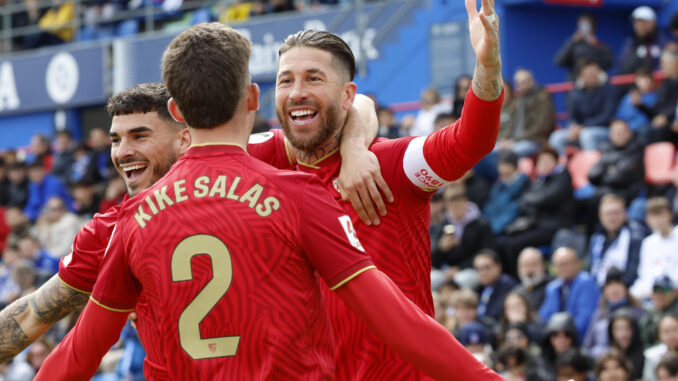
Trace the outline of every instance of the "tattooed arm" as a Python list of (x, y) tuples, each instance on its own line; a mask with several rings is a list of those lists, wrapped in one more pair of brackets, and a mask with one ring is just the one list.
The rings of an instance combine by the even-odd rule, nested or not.
[(475, 95), (482, 100), (492, 101), (498, 98), (501, 94), (503, 87), (503, 83), (501, 75), (501, 62), (499, 38), (499, 21), (494, 11), (494, 0), (481, 0), (482, 6), (479, 13), (476, 9), (476, 0), (466, 0), (466, 6), (468, 15), (469, 29), (472, 46), (476, 55), (476, 64), (472, 84), (472, 88)]
[(86, 305), (89, 298), (89, 294), (74, 290), (64, 283), (55, 275), (35, 292), (12, 303), (0, 312), (0, 364), (8, 361), (47, 331), (52, 325), (74, 311)]

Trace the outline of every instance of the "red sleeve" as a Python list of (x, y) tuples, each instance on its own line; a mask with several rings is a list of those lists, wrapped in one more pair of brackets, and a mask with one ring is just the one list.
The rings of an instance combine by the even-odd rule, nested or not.
[(127, 320), (127, 313), (114, 312), (101, 307), (90, 301), (85, 308), (75, 326), (45, 360), (34, 380), (41, 381), (82, 380), (90, 379), (96, 371), (102, 358), (119, 339), (121, 331)]
[(374, 268), (371, 260), (366, 254), (358, 238), (350, 218), (330, 195), (317, 176), (311, 176), (304, 189), (300, 194), (301, 198), (297, 204), (301, 207), (299, 233), (301, 249), (330, 288), (338, 287), (347, 281), (369, 268)]
[(405, 360), (411, 363), (430, 376), (440, 380), (469, 380), (498, 381), (503, 379), (480, 362), (469, 352), (445, 329), (424, 313), (402, 294), (396, 285), (383, 272), (376, 271), (366, 271), (336, 290), (337, 294), (351, 309), (383, 342), (394, 350)]
[(71, 253), (60, 260), (59, 267), (59, 276), (66, 284), (79, 291), (87, 293), (91, 293), (98, 275), (100, 265), (118, 216), (119, 207), (115, 207), (103, 214), (98, 214), (84, 226), (76, 236), (72, 246)]
[(503, 91), (498, 99), (491, 101), (485, 101), (478, 98), (473, 92), (471, 87), (466, 96), (460, 119), (452, 125), (448, 126), (429, 135), (423, 146), (423, 155), (432, 170), (441, 178), (448, 181), (456, 180), (475, 165), (478, 161), (492, 151), (496, 143), (500, 122), (500, 116), (503, 99)]
[(294, 165), (291, 156), (286, 147), (283, 131), (278, 129), (274, 129), (267, 132), (250, 135), (247, 150), (250, 155), (278, 169), (291, 169)]
[(121, 218), (119, 223), (115, 228), (108, 246), (105, 253), (98, 280), (96, 283), (92, 292), (91, 299), (101, 306), (108, 309), (118, 312), (129, 312), (133, 311), (141, 290), (141, 286), (131, 271), (127, 255), (130, 251), (127, 246), (127, 240), (131, 234), (125, 228), (125, 219)]

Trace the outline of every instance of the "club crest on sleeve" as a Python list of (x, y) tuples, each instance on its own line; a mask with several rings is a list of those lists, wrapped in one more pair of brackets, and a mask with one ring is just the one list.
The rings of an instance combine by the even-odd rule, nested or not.
[(338, 218), (341, 225), (345, 232), (348, 239), (352, 246), (359, 250), (363, 252), (365, 251), (357, 236), (357, 234), (354, 228), (350, 218), (348, 215), (344, 215)]
[(274, 133), (269, 131), (270, 132), (266, 132), (254, 134), (250, 135), (249, 140), (249, 144), (259, 144), (267, 141), (271, 139), (274, 135)]

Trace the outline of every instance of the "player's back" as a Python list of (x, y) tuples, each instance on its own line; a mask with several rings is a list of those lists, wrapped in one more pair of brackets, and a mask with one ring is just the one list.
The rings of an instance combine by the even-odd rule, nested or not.
[(155, 341), (163, 347), (155, 349), (165, 354), (165, 364), (172, 379), (316, 379), (333, 378), (333, 345), (326, 311), (321, 301), (318, 280), (314, 275), (314, 262), (301, 250), (304, 238), (299, 235), (303, 219), (300, 198), (310, 196), (306, 190), (311, 176), (291, 173), (283, 174), (250, 157), (239, 147), (219, 145), (192, 148), (165, 177), (126, 206), (123, 221), (129, 234), (127, 251), (132, 274), (142, 286), (162, 339)]

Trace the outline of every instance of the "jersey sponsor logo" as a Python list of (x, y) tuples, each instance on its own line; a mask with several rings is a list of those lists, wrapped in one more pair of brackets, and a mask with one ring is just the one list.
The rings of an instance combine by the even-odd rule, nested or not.
[(425, 158), (423, 149), (426, 137), (417, 137), (410, 142), (405, 152), (403, 159), (403, 168), (406, 175), (411, 182), (416, 186), (427, 191), (434, 191), (441, 188), (448, 183), (434, 172), (427, 162)]
[(365, 251), (357, 236), (357, 234), (352, 224), (350, 217), (348, 215), (344, 215), (338, 218), (340, 223), (346, 234), (348, 239), (352, 246), (359, 250), (363, 252)]
[(260, 144), (265, 142), (273, 138), (274, 134), (275, 133), (268, 131), (270, 132), (266, 132), (254, 134), (250, 135), (249, 139), (248, 144)]

